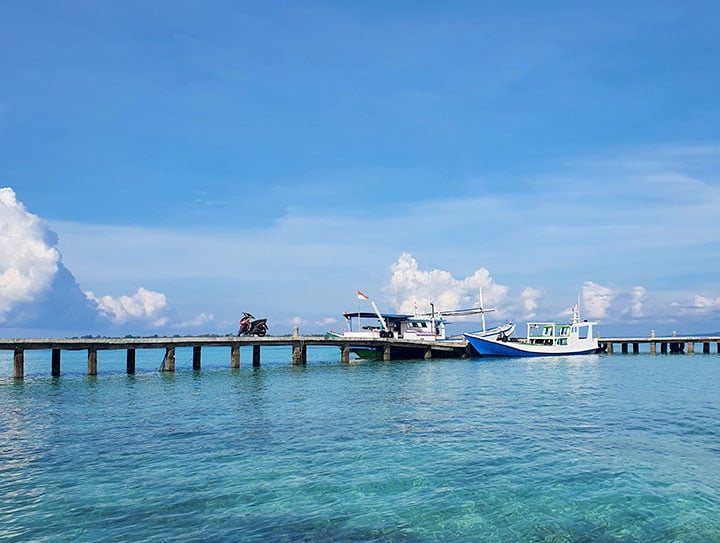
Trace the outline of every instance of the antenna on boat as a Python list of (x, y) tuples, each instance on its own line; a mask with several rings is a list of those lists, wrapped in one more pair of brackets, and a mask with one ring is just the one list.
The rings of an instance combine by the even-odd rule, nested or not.
[(481, 314), (482, 328), (483, 332), (486, 332), (485, 312), (484, 308), (482, 291), (482, 287), (480, 285), (479, 290), (479, 297)]
[(574, 308), (573, 309), (573, 324), (580, 322), (579, 307), (580, 309), (580, 295), (578, 292), (577, 297), (577, 302)]

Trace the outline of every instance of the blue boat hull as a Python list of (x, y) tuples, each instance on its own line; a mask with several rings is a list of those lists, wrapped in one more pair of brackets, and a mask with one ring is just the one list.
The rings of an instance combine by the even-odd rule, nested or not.
[(477, 338), (466, 334), (465, 337), (474, 350), (482, 357), (533, 357), (564, 356), (594, 354), (602, 351), (595, 347), (587, 349), (570, 350), (566, 349), (558, 349), (551, 346), (540, 345), (518, 344), (518, 342), (508, 341), (502, 342)]

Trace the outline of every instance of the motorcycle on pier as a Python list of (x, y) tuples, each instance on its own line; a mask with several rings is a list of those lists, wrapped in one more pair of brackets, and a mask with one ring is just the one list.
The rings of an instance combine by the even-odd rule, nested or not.
[(239, 322), (240, 326), (237, 336), (266, 336), (268, 328), (267, 323), (267, 319), (257, 319), (251, 314), (243, 311), (243, 316)]

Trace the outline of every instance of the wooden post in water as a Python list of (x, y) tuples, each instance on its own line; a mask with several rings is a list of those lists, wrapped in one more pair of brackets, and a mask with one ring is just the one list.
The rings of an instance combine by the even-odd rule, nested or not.
[(136, 350), (133, 348), (128, 348), (126, 355), (126, 370), (127, 374), (131, 375), (135, 374), (136, 370)]
[(704, 342), (703, 345), (703, 354), (710, 354), (710, 343), (706, 342)]
[(261, 358), (260, 355), (261, 350), (260, 345), (253, 345), (253, 362), (252, 360), (253, 367), (259, 367)]
[(386, 362), (391, 360), (391, 346), (387, 345), (383, 347), (383, 361), (387, 361)]
[(343, 345), (341, 348), (341, 363), (345, 364), (349, 363), (350, 359), (350, 346), (348, 345)]
[(668, 343), (666, 342), (661, 342), (660, 346), (661, 348), (661, 352), (662, 354), (666, 354), (668, 350)]
[(60, 371), (61, 349), (53, 349), (51, 357), (51, 374), (54, 378), (60, 376)]
[(24, 350), (21, 348), (14, 348), (14, 356), (13, 379), (24, 379)]
[(429, 346), (425, 348), (424, 357), (425, 360), (429, 360), (432, 359), (432, 348), (433, 347)]
[(608, 342), (607, 345), (606, 352), (609, 354), (613, 354), (613, 344), (612, 342)]
[(87, 372), (87, 376), (97, 376), (97, 347), (91, 347), (88, 349)]
[(230, 365), (231, 369), (236, 369), (240, 367), (240, 348), (239, 344), (232, 344), (231, 347), (231, 363)]
[(201, 368), (201, 346), (197, 345), (193, 347), (193, 370), (198, 372)]
[(293, 343), (292, 350), (292, 365), (306, 365), (307, 361), (307, 346), (303, 344), (298, 342), (299, 343)]
[(162, 371), (173, 372), (175, 371), (175, 347), (174, 346), (170, 347), (166, 347), (166, 351), (163, 363)]
[(694, 343), (693, 341), (689, 341), (688, 343), (687, 341), (687, 353), (690, 354), (694, 354)]
[(639, 352), (639, 344), (638, 342), (634, 342), (633, 345), (633, 352), (634, 354), (638, 354)]
[(623, 354), (627, 354), (628, 352), (628, 344), (627, 342), (623, 342), (622, 344), (621, 342), (621, 351)]

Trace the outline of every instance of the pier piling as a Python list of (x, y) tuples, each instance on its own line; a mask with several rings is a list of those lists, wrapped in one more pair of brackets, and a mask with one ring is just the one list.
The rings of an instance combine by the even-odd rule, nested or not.
[(175, 347), (167, 347), (165, 355), (162, 366), (162, 371), (169, 372), (175, 372)]
[(87, 376), (97, 376), (97, 347), (91, 347), (88, 349), (87, 370)]
[(307, 361), (307, 346), (302, 343), (294, 343), (292, 349), (292, 365), (306, 365)]
[(51, 357), (51, 374), (54, 378), (60, 376), (60, 372), (61, 350), (59, 349), (53, 349)]
[(126, 357), (126, 370), (127, 374), (131, 375), (135, 374), (136, 368), (136, 350), (128, 347)]
[(236, 369), (240, 367), (240, 344), (232, 344), (231, 347), (231, 361), (230, 365), (231, 369)]
[(193, 346), (193, 370), (198, 372), (201, 368), (201, 346)]
[(13, 375), (14, 379), (24, 379), (24, 350), (20, 348), (16, 348), (14, 351), (14, 358)]

